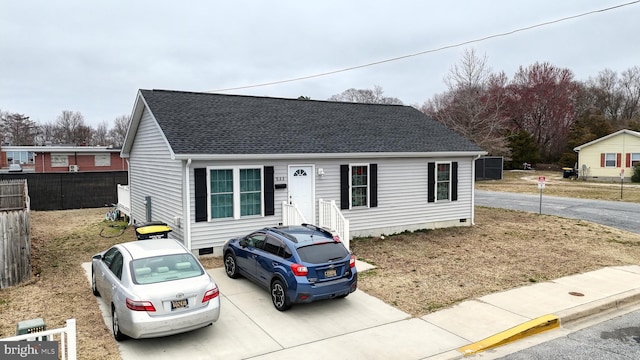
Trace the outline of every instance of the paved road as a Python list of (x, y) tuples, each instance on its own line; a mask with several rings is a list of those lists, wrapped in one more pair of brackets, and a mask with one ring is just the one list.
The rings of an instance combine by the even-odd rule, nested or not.
[(603, 322), (581, 329), (558, 338), (500, 358), (504, 360), (547, 359), (574, 359), (578, 360), (591, 359), (603, 360), (608, 359), (624, 360), (640, 358), (640, 320), (640, 309)]
[(475, 195), (475, 205), (493, 207), (532, 212), (565, 217), (584, 220), (640, 234), (640, 203), (634, 203), (619, 201), (612, 201), (594, 200), (549, 196), (542, 194), (542, 198), (538, 195), (476, 190)]

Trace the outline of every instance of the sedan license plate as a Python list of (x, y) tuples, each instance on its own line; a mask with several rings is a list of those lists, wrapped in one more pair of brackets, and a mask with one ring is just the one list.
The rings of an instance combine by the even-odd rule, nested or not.
[(330, 269), (325, 271), (325, 277), (327, 278), (331, 277), (335, 277), (337, 274), (336, 269)]
[(188, 303), (187, 299), (184, 299), (180, 300), (172, 300), (171, 303), (171, 310), (179, 309), (180, 308), (184, 308), (188, 307)]

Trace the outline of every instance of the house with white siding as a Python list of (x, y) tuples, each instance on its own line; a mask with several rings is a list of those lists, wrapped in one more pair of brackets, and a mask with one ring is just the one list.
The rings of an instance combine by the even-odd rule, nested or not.
[(129, 163), (130, 209), (132, 222), (162, 221), (173, 228), (171, 236), (180, 240), (197, 254), (216, 254), (227, 239), (268, 226), (305, 222), (345, 230), (343, 226), (326, 219), (336, 217), (348, 226), (342, 236), (347, 243), (349, 238), (455, 226), (471, 226), (474, 219), (474, 160), (487, 153), (473, 143), (415, 109), (407, 106), (351, 103), (159, 90), (139, 90), (132, 113), (132, 118), (121, 154)]
[(628, 180), (633, 174), (633, 167), (640, 163), (640, 132), (623, 129), (574, 148), (574, 151), (578, 153), (578, 168), (581, 177), (605, 180), (611, 180), (620, 179), (621, 176)]

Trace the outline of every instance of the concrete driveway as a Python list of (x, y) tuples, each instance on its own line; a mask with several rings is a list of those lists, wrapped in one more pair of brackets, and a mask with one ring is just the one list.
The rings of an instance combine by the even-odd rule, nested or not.
[[(211, 326), (184, 334), (154, 339), (126, 340), (119, 344), (122, 360), (151, 359), (209, 359), (282, 358), (291, 350), (295, 352), (300, 346), (320, 342), (320, 347), (329, 345), (322, 340), (339, 341), (342, 346), (349, 347), (348, 334), (370, 330), (372, 339), (381, 339), (383, 334), (394, 333), (394, 324), (411, 316), (359, 290), (342, 299), (330, 300), (295, 306), (285, 312), (279, 312), (273, 306), (268, 292), (245, 279), (231, 279), (226, 276), (223, 268), (208, 270), (218, 285), (221, 293), (221, 318)], [(102, 311), (106, 326), (110, 330), (111, 318), (107, 307), (99, 297), (98, 303)], [(387, 336), (382, 345), (393, 348), (395, 340)], [(84, 263), (84, 267), (90, 283), (90, 263)], [(407, 340), (415, 341), (409, 336)]]

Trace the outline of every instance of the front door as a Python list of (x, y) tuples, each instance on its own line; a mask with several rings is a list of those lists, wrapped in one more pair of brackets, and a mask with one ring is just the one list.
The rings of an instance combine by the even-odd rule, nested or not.
[(289, 204), (296, 204), (308, 223), (315, 224), (314, 199), (314, 165), (289, 165), (289, 172), (288, 180), (289, 188)]

